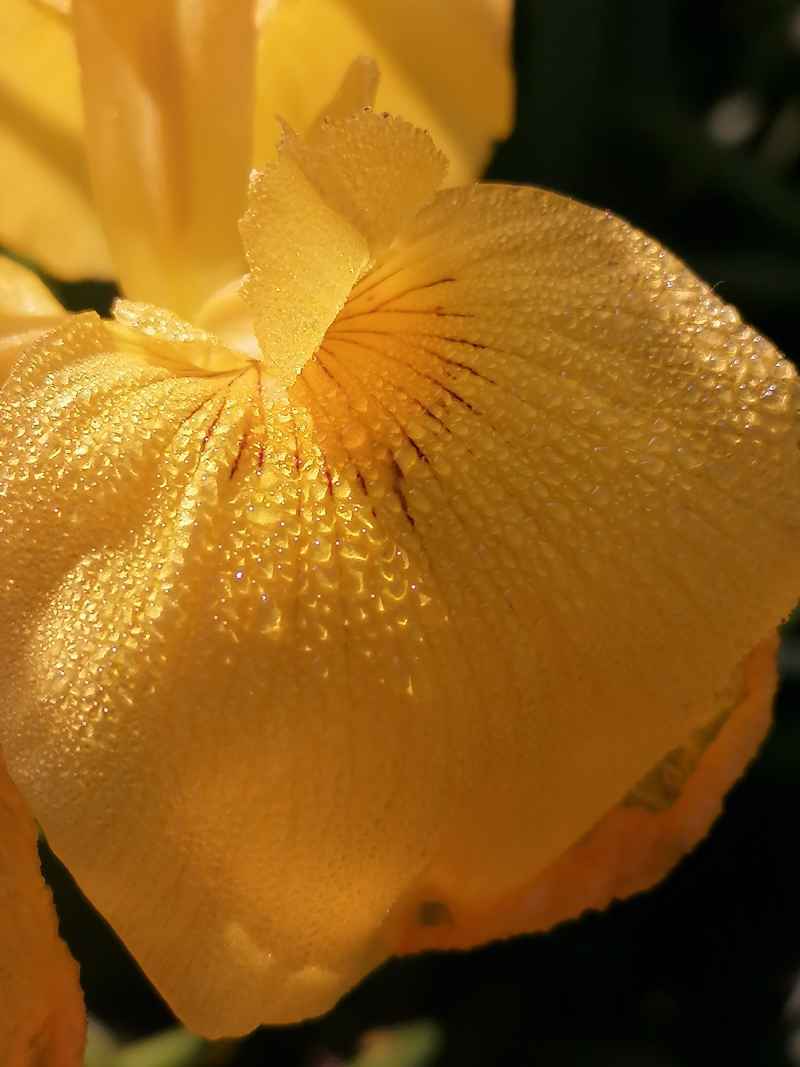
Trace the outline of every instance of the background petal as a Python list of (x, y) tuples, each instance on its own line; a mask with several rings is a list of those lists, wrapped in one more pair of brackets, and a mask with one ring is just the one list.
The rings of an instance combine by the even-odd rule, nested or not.
[(237, 223), (243, 212), (251, 150), (255, 35), (252, 0), (154, 1), (121, 4), (111, 0), (76, 0), (72, 7), (75, 36), (82, 72), (88, 153), (98, 209), (111, 245), (116, 270), (128, 298), (163, 305), (187, 319), (213, 291), (242, 273), (243, 265)]
[(23, 348), (42, 332), (57, 324), (65, 317), (66, 313), (59, 303), (36, 275), (7, 257), (0, 256), (0, 386), (4, 380), (14, 360)]
[(58, 937), (58, 925), (49, 890), (42, 879), (37, 850), (37, 830), (33, 819), (10, 779), (0, 755), (0, 987), (2, 1006), (0, 1013), (0, 1058), (6, 1067), (81, 1067), (85, 1037), (85, 1016), (77, 966)]
[(65, 21), (32, 0), (4, 0), (0, 8), (0, 189), (0, 244), (37, 262), (51, 273), (70, 280), (86, 277), (110, 278), (111, 266), (104, 235), (95, 214), (83, 146), (83, 123), (77, 63), (71, 34)]
[(388, 110), (429, 131), (451, 163), (449, 182), (457, 185), (476, 177), (487, 161), (492, 142), (510, 133), (513, 88), (510, 61), (511, 3), (486, 0), (460, 0), (438, 5), (419, 0), (409, 4), (393, 0), (287, 0), (266, 7), (259, 43), (255, 163), (258, 167), (274, 157), (276, 114), (303, 133), (335, 91), (348, 64), (359, 55), (372, 56), (382, 70), (376, 108)]

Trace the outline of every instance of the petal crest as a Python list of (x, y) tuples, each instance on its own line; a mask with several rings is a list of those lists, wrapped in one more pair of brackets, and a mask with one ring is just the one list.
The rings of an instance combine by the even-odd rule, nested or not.
[(436, 191), (445, 173), (446, 162), (427, 134), (396, 117), (375, 114), (368, 108), (340, 119), (323, 121), (306, 140), (286, 129), (278, 161), (252, 177), (247, 215), (241, 224), (251, 273), (244, 292), (254, 314), (255, 328), (268, 371), (287, 384), (311, 357), (360, 276)]

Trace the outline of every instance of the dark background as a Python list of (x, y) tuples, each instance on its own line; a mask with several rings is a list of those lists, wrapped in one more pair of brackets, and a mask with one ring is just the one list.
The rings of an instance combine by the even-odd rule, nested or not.
[[(464, 955), (433, 955), (386, 964), (323, 1019), (299, 1027), (260, 1030), (231, 1053), (235, 1065), (329, 1067), (354, 1053), (365, 1030), (426, 1017), (438, 1023), (443, 1040), (436, 1067), (609, 1065), (646, 1067), (733, 1064), (774, 1067), (800, 1063), (800, 991), (796, 999), (797, 1051), (792, 1061), (791, 989), (800, 979), (800, 872), (797, 827), (800, 810), (800, 626), (787, 627), (775, 729), (756, 763), (730, 796), (723, 816), (706, 842), (657, 890), (537, 937), (524, 937)], [(620, 213), (670, 246), (795, 360), (800, 356), (800, 3), (782, 0), (519, 0), (515, 38), (519, 98), (516, 132), (496, 154), (490, 177), (544, 185)], [(170, 1023), (169, 1015), (110, 933), (83, 902), (53, 859), (47, 864), (59, 897), (65, 935), (81, 960), (89, 1009), (127, 1036), (141, 1036)], [(110, 293), (98, 287), (53, 286), (73, 308), (107, 301)]]

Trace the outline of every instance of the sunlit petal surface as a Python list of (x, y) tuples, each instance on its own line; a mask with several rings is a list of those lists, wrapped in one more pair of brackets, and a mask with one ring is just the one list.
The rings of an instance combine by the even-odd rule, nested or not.
[(82, 140), (83, 130), (77, 62), (69, 28), (59, 16), (32, 0), (2, 0), (0, 7), (0, 189), (0, 244), (30, 257), (47, 270), (68, 279), (110, 276), (111, 266), (104, 237), (94, 211)]
[[(742, 662), (787, 612), (800, 582), (800, 466), (797, 377), (781, 355), (657, 244), (613, 217), (543, 191), (492, 186), (441, 193), (407, 225), (409, 183), (388, 182), (376, 149), (394, 129), (399, 162), (408, 146), (406, 128), (367, 112), (293, 152), (284, 203), (266, 177), (255, 179), (245, 233), (253, 274), (250, 295), (256, 321), (271, 289), (257, 280), (296, 256), (307, 265), (303, 289), (286, 273), (283, 318), (291, 361), (281, 369), (277, 333), (261, 361), (239, 355), (230, 369), (202, 370), (190, 353), (209, 339), (144, 308), (109, 326), (88, 314), (41, 338), (15, 366), (0, 398), (2, 707), (0, 738), (14, 777), (58, 852), (190, 1028), (214, 1036), (321, 1012), (384, 956), (414, 941), (413, 927), (442, 927), (442, 943), (473, 940), (472, 926), (524, 892), (664, 760), (738, 701)], [(322, 144), (358, 177), (351, 193), (316, 153)], [(381, 230), (366, 191), (374, 178), (390, 227)]]
[(77, 966), (58, 937), (57, 921), (49, 890), (42, 879), (37, 850), (37, 833), (34, 820), (8, 776), (0, 756), (0, 991), (2, 995), (0, 1014), (0, 1061), (4, 1067), (81, 1067), (85, 1033), (85, 1016)]
[(376, 106), (396, 112), (423, 129), (428, 129), (451, 162), (449, 181), (454, 185), (477, 177), (488, 158), (492, 143), (510, 133), (513, 97), (510, 51), (511, 2), (505, 0), (448, 0), (447, 4), (417, 0), (281, 0), (265, 3), (258, 60), (258, 113), (256, 127), (256, 164), (262, 165), (273, 158), (276, 133), (275, 114), (280, 116), (296, 129), (304, 132), (336, 90), (346, 64), (360, 54), (375, 57), (382, 71)]
[(82, 73), (88, 150), (98, 209), (107, 233), (121, 285), (130, 298), (163, 305), (184, 316), (190, 316), (209, 295), (243, 270), (237, 222), (243, 211), (251, 151), (255, 42), (252, 0), (177, 0), (173, 3), (151, 0), (120, 4), (117, 0), (74, 0), (71, 19)]

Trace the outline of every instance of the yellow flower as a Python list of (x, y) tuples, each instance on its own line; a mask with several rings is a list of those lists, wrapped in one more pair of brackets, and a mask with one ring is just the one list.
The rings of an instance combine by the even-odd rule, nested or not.
[[(0, 639), (0, 741), (11, 776), (58, 853), (188, 1027), (213, 1037), (322, 1012), (371, 968), (396, 951), (467, 944), (545, 926), (653, 883), (702, 833), (765, 731), (774, 683), (774, 631), (800, 585), (800, 463), (797, 377), (784, 358), (662, 247), (611, 215), (536, 189), (483, 185), (439, 191), (446, 163), (426, 132), (367, 107), (376, 77), (367, 61), (352, 66), (326, 113), (303, 139), (286, 129), (277, 160), (252, 176), (242, 223), (243, 253), (232, 237), (246, 160), (248, 3), (194, 4), (195, 21), (171, 37), (182, 3), (74, 0), (94, 187), (127, 294), (108, 322), (86, 313), (52, 327), (53, 306), (26, 271), (4, 266), (7, 380), (0, 397)], [(250, 268), (241, 300), (237, 271)]]
[[(209, 57), (208, 83), (216, 81), (220, 70), (251, 88), (251, 64), (255, 64), (256, 99), (236, 99), (242, 114), (235, 132), (218, 143), (218, 152), (231, 151), (259, 167), (272, 158), (277, 131), (274, 115), (280, 115), (296, 129), (305, 130), (335, 92), (347, 61), (358, 55), (375, 56), (383, 71), (376, 107), (395, 111), (430, 131), (451, 161), (450, 179), (455, 185), (476, 176), (484, 164), (492, 141), (508, 135), (512, 106), (509, 36), (513, 0), (449, 0), (443, 4), (422, 0), (253, 0), (260, 29), (251, 54), (223, 31), (220, 52)], [(53, 274), (67, 278), (115, 276), (101, 221), (96, 217), (84, 147), (84, 118), (78, 65), (69, 20), (70, 0), (1, 0), (0, 21), (0, 188), (15, 193), (0, 199), (0, 244), (37, 262)], [(169, 77), (169, 71), (159, 69), (158, 59), (170, 46), (165, 39), (132, 73), (141, 105), (145, 108), (149, 76)], [(166, 32), (188, 42), (204, 29), (192, 20), (196, 4), (171, 4), (176, 18)], [(203, 97), (203, 109), (227, 106), (237, 95), (235, 86)], [(174, 125), (180, 114), (165, 117), (165, 133), (178, 151)], [(236, 66), (224, 48), (237, 50)], [(196, 110), (194, 117), (200, 127), (204, 116)]]

